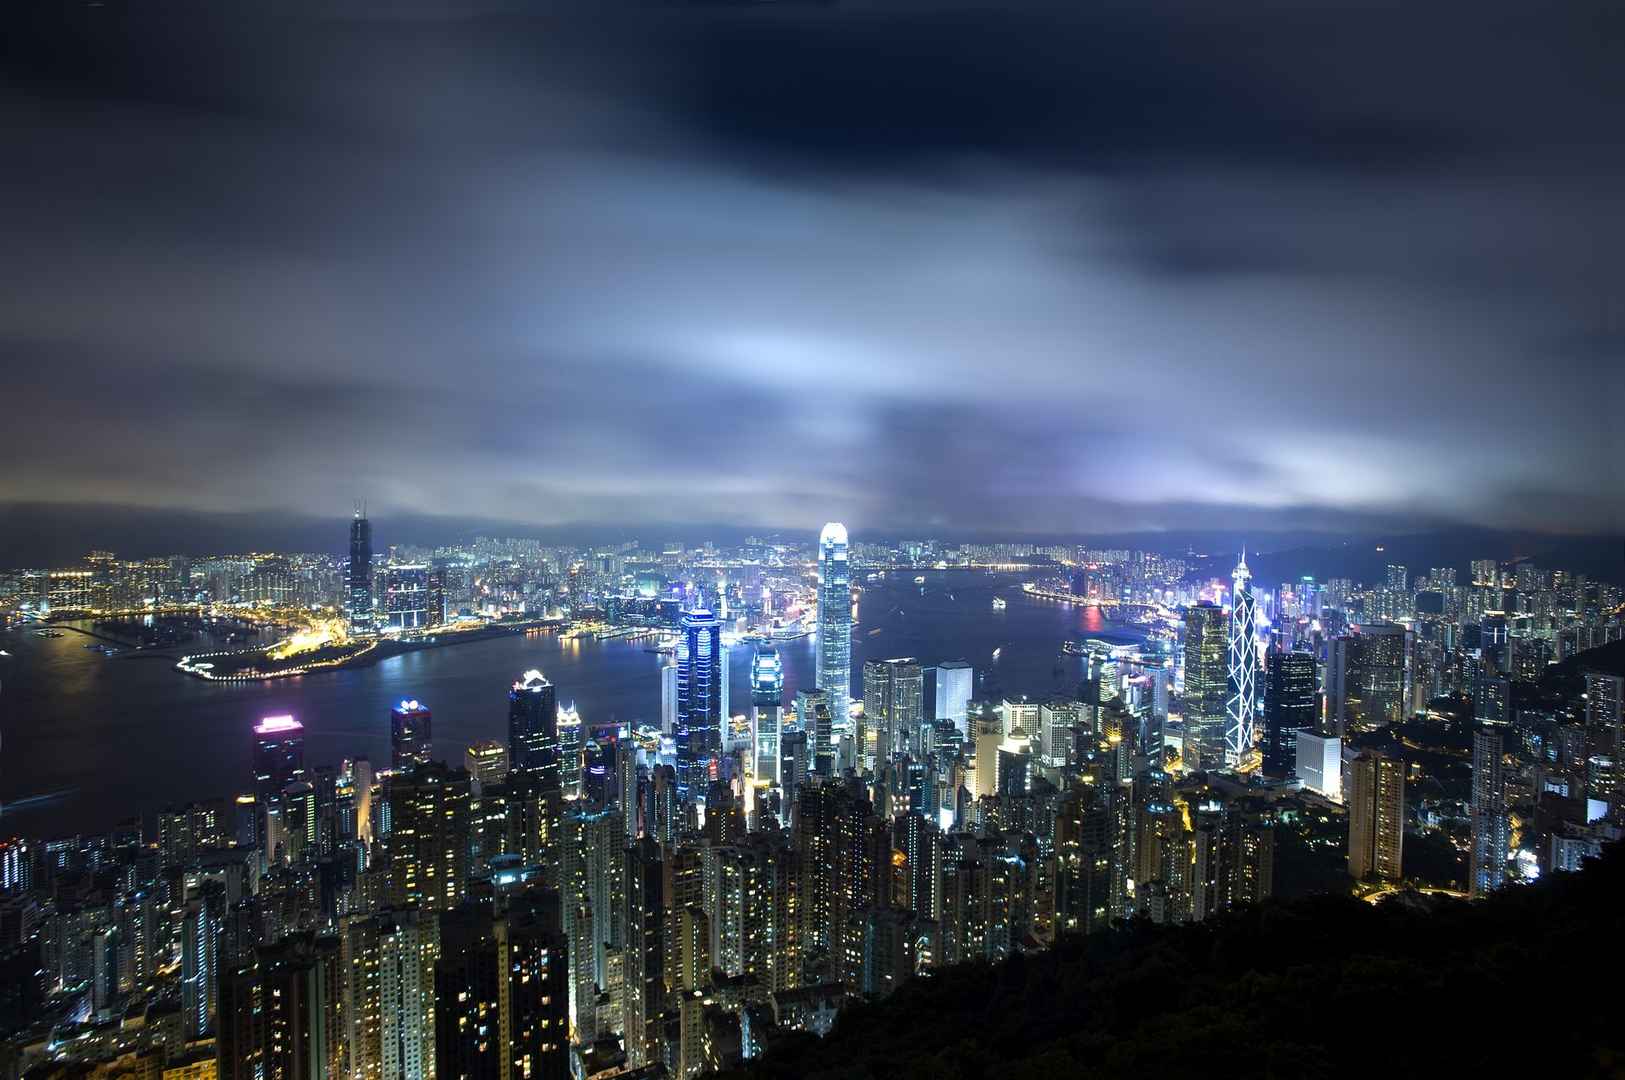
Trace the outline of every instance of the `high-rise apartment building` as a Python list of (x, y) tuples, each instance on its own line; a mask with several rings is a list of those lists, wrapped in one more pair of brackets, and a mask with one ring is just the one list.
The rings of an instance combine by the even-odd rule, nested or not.
[(1471, 796), (1470, 810), (1471, 844), (1469, 864), (1469, 893), (1475, 897), (1484, 896), (1504, 885), (1509, 842), (1509, 827), (1503, 766), (1503, 737), (1501, 728), (1480, 727), (1473, 733)]
[(430, 763), (389, 777), (386, 793), (392, 822), (384, 844), (384, 860), (387, 867), (390, 901), (397, 907), (416, 905), (428, 910), (447, 910), (461, 901), (468, 883), (469, 858), (471, 778), (464, 769), (451, 770), (441, 763)]
[(1393, 882), (1401, 881), (1405, 812), (1405, 767), (1402, 759), (1374, 751), (1366, 751), (1357, 756), (1350, 765), (1347, 803), (1349, 822), (1348, 866), (1350, 875), (1357, 881), (1371, 880)]

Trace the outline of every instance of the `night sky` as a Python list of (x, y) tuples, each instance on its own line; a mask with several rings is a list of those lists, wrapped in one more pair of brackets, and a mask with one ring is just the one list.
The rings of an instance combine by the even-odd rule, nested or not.
[(1323, 530), (1460, 526), (1581, 533), (1625, 532), (1625, 138), (1625, 12), (1615, 3), (1117, 2), (986, 6), (883, 2), (827, 6), (312, 4), (122, 4), (38, 4), (0, 40), (6, 166), (0, 169), (1, 504), (110, 504), (186, 514), (344, 515), (364, 496), (375, 516), (424, 515), (514, 523), (808, 527), (838, 517), (856, 529), (1063, 533), (1195, 528)]

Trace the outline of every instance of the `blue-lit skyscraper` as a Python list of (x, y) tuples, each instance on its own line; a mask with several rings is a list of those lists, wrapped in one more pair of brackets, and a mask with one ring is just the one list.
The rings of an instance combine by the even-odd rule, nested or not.
[(1250, 584), (1251, 576), (1243, 555), (1233, 573), (1233, 587), (1228, 646), (1228, 690), (1225, 737), (1224, 763), (1231, 768), (1247, 768), (1255, 763), (1255, 732), (1259, 706), (1257, 678), (1256, 607)]
[(838, 731), (845, 731), (849, 721), (852, 616), (847, 531), (843, 524), (832, 522), (825, 525), (820, 535), (818, 563), (819, 579), (816, 687), (825, 691), (833, 723)]
[(677, 707), (675, 735), (679, 797), (685, 800), (702, 798), (711, 778), (712, 767), (720, 754), (722, 715), (722, 681), (727, 675), (723, 667), (719, 620), (710, 610), (699, 609), (683, 613), (680, 623), (680, 636), (676, 648)]
[(783, 675), (781, 659), (774, 647), (764, 644), (757, 647), (751, 666), (753, 775), (758, 779), (776, 783), (779, 778), (780, 736), (783, 724)]
[(351, 632), (368, 632), (374, 628), (374, 613), (372, 567), (372, 538), (370, 522), (365, 516), (363, 508), (358, 507), (351, 525), (349, 561), (346, 579), (346, 613)]

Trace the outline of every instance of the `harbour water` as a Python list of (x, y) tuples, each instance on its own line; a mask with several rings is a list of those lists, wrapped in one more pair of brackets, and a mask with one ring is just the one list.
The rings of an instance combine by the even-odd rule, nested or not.
[[(84, 648), (92, 639), (72, 632), (46, 639), (23, 629), (0, 637), (0, 719), (0, 833), (47, 837), (105, 830), (124, 817), (152, 813), (164, 805), (237, 792), (250, 786), (250, 725), (262, 716), (289, 713), (305, 724), (307, 762), (325, 763), (356, 755), (387, 762), (390, 707), (412, 697), (431, 708), (436, 755), (459, 762), (463, 746), (480, 739), (506, 737), (507, 688), (522, 671), (538, 667), (558, 688), (560, 703), (575, 702), (586, 724), (659, 723), (661, 658), (639, 641), (561, 640), (551, 634), (505, 637), (405, 654), (368, 667), (248, 684), (214, 683), (184, 676), (164, 659), (115, 656)], [(1108, 631), (1133, 632), (1104, 619), (1096, 609), (1024, 596), (1016, 576), (940, 570), (916, 585), (912, 571), (864, 584), (853, 641), (853, 695), (861, 696), (861, 665), (865, 660), (913, 655), (926, 665), (962, 657), (975, 667), (977, 696), (1070, 694), (1081, 676), (1081, 659), (1060, 654), (1062, 641)], [(813, 681), (814, 637), (781, 643), (788, 697)], [(750, 646), (744, 643), (732, 650), (732, 710), (747, 711)], [(994, 610), (995, 595), (1008, 600), (1004, 610)]]

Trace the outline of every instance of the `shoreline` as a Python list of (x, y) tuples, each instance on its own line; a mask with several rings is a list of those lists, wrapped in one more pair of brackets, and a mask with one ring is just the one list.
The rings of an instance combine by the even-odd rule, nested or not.
[(564, 624), (531, 622), (483, 627), (474, 630), (449, 632), (429, 640), (407, 641), (380, 639), (354, 655), (329, 662), (293, 667), (278, 671), (215, 675), (182, 665), (194, 660), (205, 660), (211, 656), (235, 656), (260, 650), (246, 650), (224, 653), (206, 653), (181, 656), (175, 666), (180, 673), (203, 681), (216, 682), (258, 682), (367, 667), (397, 656), (419, 651), (521, 635), (533, 629), (555, 629)]

